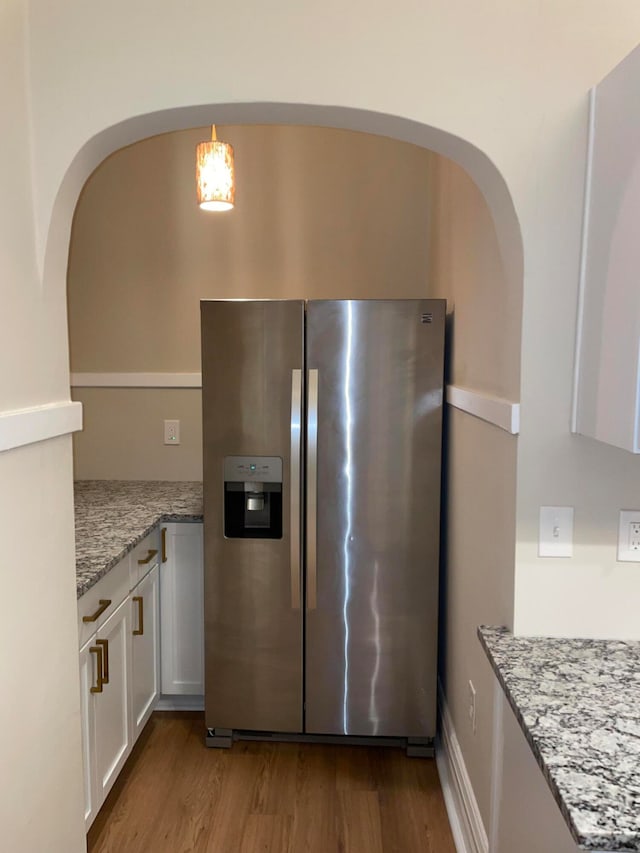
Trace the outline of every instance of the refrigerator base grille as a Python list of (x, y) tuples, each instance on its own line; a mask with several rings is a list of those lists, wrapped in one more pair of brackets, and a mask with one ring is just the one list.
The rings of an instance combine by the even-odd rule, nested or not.
[(326, 735), (219, 729), (207, 728), (205, 740), (206, 747), (230, 749), (234, 741), (246, 740), (255, 741), (288, 742), (311, 743), (334, 745), (369, 746), (405, 749), (408, 757), (414, 757), (433, 758), (435, 753), (433, 738), (378, 737), (339, 735)]

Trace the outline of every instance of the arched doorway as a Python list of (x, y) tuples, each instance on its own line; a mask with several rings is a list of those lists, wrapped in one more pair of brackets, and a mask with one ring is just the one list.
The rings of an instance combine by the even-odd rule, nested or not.
[[(65, 280), (71, 222), (77, 199), (87, 177), (102, 160), (117, 149), (154, 133), (179, 129), (208, 121), (214, 113), (217, 124), (273, 122), (275, 117), (292, 124), (328, 126), (380, 134), (430, 150), (453, 166), (454, 171), (441, 175), (438, 183), (441, 200), (459, 191), (464, 172), (485, 206), (495, 237), (495, 253), (500, 259), (506, 285), (521, 298), (522, 282), (522, 251), (519, 227), (511, 199), (503, 179), (485, 155), (472, 145), (440, 130), (396, 117), (344, 109), (261, 104), (247, 106), (186, 109), (136, 118), (106, 130), (88, 143), (71, 164), (55, 204), (45, 259), (45, 286), (59, 287)], [(459, 605), (464, 598), (465, 573), (452, 574), (447, 591), (448, 600), (453, 603), (452, 621), (455, 635), (447, 646), (448, 668), (454, 672), (475, 641), (469, 639), (467, 627), (477, 617)], [(465, 477), (474, 478), (463, 471), (469, 438), (463, 435), (467, 427), (458, 423), (453, 441), (463, 450), (457, 464), (458, 475), (453, 486), (459, 491), (465, 487)], [(503, 474), (515, 492), (515, 461), (512, 442), (506, 453)], [(465, 543), (460, 547), (459, 523), (453, 532), (452, 563), (464, 564)], [(511, 342), (511, 355), (519, 365), (519, 322), (518, 318), (516, 340)], [(472, 438), (478, 458), (486, 458), (478, 444), (486, 439), (476, 434)], [(502, 450), (491, 449), (493, 463), (502, 460)], [(476, 621), (504, 621), (484, 615)], [(459, 713), (459, 700), (453, 699), (455, 717)], [(509, 597), (509, 593), (502, 583), (502, 599)], [(456, 514), (454, 507), (449, 520), (455, 524)], [(506, 526), (514, 530), (514, 521), (510, 517)], [(485, 584), (487, 596), (492, 594), (491, 586)], [(466, 198), (470, 201), (469, 186), (465, 185)], [(482, 334), (474, 346), (482, 347)], [(456, 275), (456, 269), (449, 268), (449, 275)], [(461, 249), (458, 245), (452, 249), (453, 255)]]

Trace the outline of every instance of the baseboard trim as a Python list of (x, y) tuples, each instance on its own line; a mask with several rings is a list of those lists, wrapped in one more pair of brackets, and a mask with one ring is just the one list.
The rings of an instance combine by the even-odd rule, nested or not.
[(202, 382), (202, 373), (86, 373), (71, 373), (70, 381), (71, 387), (147, 388), (201, 388)]
[(456, 847), (457, 853), (489, 853), (488, 839), (456, 735), (452, 720), (440, 682), (438, 688), (440, 723), (440, 732), (436, 742), (436, 760), (446, 807)]
[(520, 404), (501, 398), (453, 385), (448, 385), (446, 391), (446, 399), (448, 404), (460, 410), (479, 418), (500, 428), (513, 435), (518, 434), (520, 429)]
[(204, 711), (204, 696), (200, 695), (161, 695), (155, 707), (154, 711)]
[(65, 401), (36, 406), (18, 410), (0, 412), (0, 452), (15, 449), (22, 446), (62, 436), (82, 429), (82, 406), (80, 402)]

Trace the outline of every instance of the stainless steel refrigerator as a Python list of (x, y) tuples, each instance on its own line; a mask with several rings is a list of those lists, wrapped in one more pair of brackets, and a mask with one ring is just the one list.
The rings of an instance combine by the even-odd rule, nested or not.
[(227, 747), (234, 731), (320, 735), (383, 736), (428, 739), (435, 735), (441, 441), (445, 300), (258, 300), (214, 300), (201, 302), (203, 397), (205, 603), (205, 694), (207, 743)]

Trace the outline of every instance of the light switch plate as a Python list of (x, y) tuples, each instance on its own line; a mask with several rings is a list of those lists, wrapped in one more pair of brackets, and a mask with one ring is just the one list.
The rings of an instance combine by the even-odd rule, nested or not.
[(538, 553), (539, 557), (573, 557), (573, 529), (574, 507), (540, 506), (539, 546)]
[(618, 543), (617, 560), (627, 562), (640, 562), (640, 510), (621, 510), (619, 516)]

